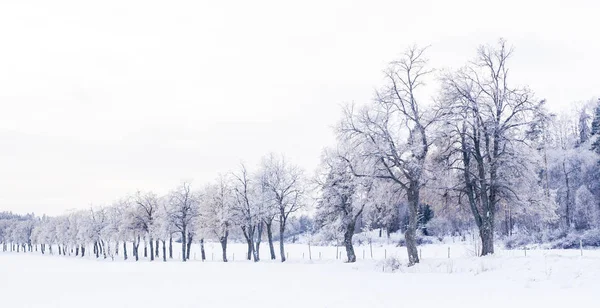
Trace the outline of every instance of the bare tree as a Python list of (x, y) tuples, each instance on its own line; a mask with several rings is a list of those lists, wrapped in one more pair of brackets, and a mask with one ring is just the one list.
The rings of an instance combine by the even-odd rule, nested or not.
[(281, 261), (285, 262), (286, 258), (285, 254), (284, 245), (286, 223), (290, 215), (300, 209), (304, 206), (303, 199), (305, 192), (303, 171), (298, 167), (287, 162), (284, 156), (278, 157), (271, 153), (263, 162), (263, 167), (265, 171), (264, 178), (264, 183), (265, 187), (272, 196), (277, 213), (279, 224), (279, 240)]
[(199, 214), (198, 205), (198, 196), (191, 191), (190, 183), (184, 182), (169, 194), (169, 215), (172, 222), (178, 232), (180, 233), (182, 245), (182, 261), (185, 262), (189, 257), (189, 250), (192, 241), (191, 236), (192, 225)]
[(208, 185), (205, 189), (202, 205), (202, 226), (207, 229), (207, 232), (212, 234), (216, 237), (220, 244), (222, 249), (222, 258), (223, 262), (227, 262), (227, 247), (230, 230), (234, 222), (234, 194), (230, 177), (224, 176), (220, 176), (216, 183)]
[(536, 154), (529, 150), (528, 142), (524, 131), (534, 118), (533, 113), (537, 110), (538, 102), (534, 102), (532, 92), (524, 87), (512, 87), (509, 82), (509, 70), (507, 64), (512, 52), (504, 40), (500, 40), (497, 46), (481, 46), (478, 50), (476, 58), (464, 68), (452, 73), (446, 74), (443, 79), (444, 99), (443, 104), (447, 111), (446, 125), (449, 129), (448, 141), (449, 149), (455, 153), (450, 165), (461, 173), (462, 179), (459, 187), (460, 195), (466, 198), (479, 231), (482, 243), (482, 255), (494, 254), (494, 229), (496, 212), (500, 201), (515, 202), (522, 200), (517, 192), (523, 181), (515, 181), (519, 179), (527, 178), (534, 182), (538, 181), (527, 174), (533, 173), (531, 159)]
[(262, 233), (262, 225), (263, 223), (266, 229), (267, 237), (269, 248), (270, 256), (271, 260), (275, 260), (276, 256), (274, 247), (273, 242), (273, 223), (278, 213), (278, 207), (273, 196), (268, 187), (266, 180), (266, 174), (264, 169), (256, 176), (258, 177), (257, 181), (259, 184), (258, 192), (259, 196), (258, 205), (260, 214), (259, 214), (262, 221), (261, 228), (259, 233)]
[(419, 258), (416, 242), (416, 235), (421, 189), (424, 185), (425, 166), (430, 146), (432, 142), (428, 130), (438, 116), (434, 113), (429, 114), (423, 111), (425, 107), (417, 98), (417, 92), (424, 84), (424, 79), (431, 71), (427, 66), (427, 61), (424, 57), (425, 48), (414, 47), (407, 50), (400, 60), (392, 62), (386, 72), (387, 85), (378, 92), (375, 103), (356, 112), (352, 107), (347, 109), (339, 130), (340, 138), (362, 150), (364, 159), (371, 162), (371, 169), (360, 170), (351, 164), (354, 173), (359, 176), (369, 176), (390, 181), (396, 184), (404, 190), (407, 200), (409, 218), (405, 236), (410, 265), (418, 264)]
[(143, 193), (138, 191), (134, 197), (134, 201), (136, 206), (135, 214), (135, 218), (139, 223), (148, 238), (150, 247), (150, 260), (153, 261), (155, 256), (154, 241), (154, 235), (156, 227), (156, 218), (159, 207), (159, 201), (157, 195), (151, 192)]
[(247, 259), (249, 260), (253, 258), (255, 262), (259, 261), (258, 253), (254, 246), (254, 240), (255, 232), (259, 223), (261, 223), (259, 219), (253, 193), (253, 183), (251, 183), (250, 176), (244, 164), (241, 164), (239, 173), (234, 173), (233, 176), (235, 180), (234, 190), (235, 200), (235, 208), (240, 226), (248, 246)]

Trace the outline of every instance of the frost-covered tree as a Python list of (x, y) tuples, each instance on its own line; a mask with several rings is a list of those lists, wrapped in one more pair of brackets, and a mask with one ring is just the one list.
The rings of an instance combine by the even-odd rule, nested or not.
[(500, 40), (497, 46), (481, 46), (478, 50), (476, 58), (464, 68), (446, 74), (443, 79), (443, 111), (447, 115), (444, 140), (451, 168), (458, 172), (456, 189), (459, 193), (461, 200), (465, 200), (470, 208), (479, 232), (482, 243), (481, 255), (494, 254), (494, 234), (497, 211), (503, 203), (509, 204), (522, 203), (537, 203), (544, 202), (522, 190), (524, 182), (528, 188), (535, 188), (538, 181), (536, 172), (538, 156), (532, 149), (526, 135), (526, 129), (532, 120), (539, 103), (533, 99), (533, 94), (528, 88), (512, 86), (509, 77), (508, 61), (512, 54), (512, 49), (506, 45), (506, 41)]
[[(258, 250), (255, 246), (255, 236), (257, 231), (260, 233), (262, 222), (257, 205), (256, 198), (256, 188), (258, 187), (245, 167), (242, 163), (238, 172), (232, 174), (234, 181), (233, 187), (234, 197), (234, 208), (236, 216), (236, 219), (242, 231), (242, 233), (247, 243), (248, 250), (247, 253), (247, 259), (249, 260), (253, 258), (255, 262), (259, 261), (259, 257)], [(257, 237), (261, 237), (259, 233)]]
[(321, 196), (317, 204), (317, 209), (316, 216), (322, 225), (330, 224), (343, 233), (343, 243), (345, 247), (347, 256), (347, 261), (351, 263), (356, 261), (356, 255), (354, 251), (352, 239), (355, 233), (357, 221), (365, 209), (371, 196), (370, 194), (373, 184), (373, 179), (365, 177), (358, 177), (353, 174), (347, 162), (348, 156), (341, 157), (339, 153), (326, 153), (323, 159), (322, 166), (322, 177), (319, 181), (321, 192)]
[(220, 243), (222, 250), (222, 258), (223, 262), (227, 262), (227, 247), (229, 235), (235, 221), (235, 201), (232, 180), (229, 176), (221, 175), (216, 182), (208, 185), (205, 188), (203, 201), (201, 206), (202, 216), (201, 223)]
[(133, 198), (135, 205), (134, 218), (141, 227), (147, 238), (148, 238), (150, 250), (150, 260), (153, 261), (156, 253), (154, 243), (155, 238), (156, 240), (157, 226), (157, 217), (160, 206), (159, 202), (159, 198), (154, 192), (142, 192), (138, 191)]
[(296, 212), (302, 208), (305, 204), (303, 199), (305, 196), (305, 179), (302, 169), (288, 162), (284, 156), (278, 156), (271, 154), (263, 160), (262, 165), (264, 172), (262, 176), (264, 188), (271, 197), (276, 211), (279, 224), (279, 245), (281, 262), (285, 262), (286, 258), (284, 244), (286, 225), (287, 221), (291, 214)]
[(425, 79), (431, 71), (424, 55), (426, 49), (414, 47), (407, 50), (400, 59), (391, 63), (386, 71), (386, 85), (379, 91), (374, 103), (356, 111), (352, 108), (348, 108), (339, 129), (339, 136), (354, 147), (363, 151), (363, 159), (368, 161), (369, 168), (358, 170), (357, 166), (352, 166), (354, 173), (361, 176), (368, 176), (392, 182), (403, 190), (408, 208), (408, 222), (406, 227), (405, 236), (410, 265), (418, 264), (419, 258), (416, 241), (418, 222), (418, 211), (421, 195), (421, 189), (424, 184), (428, 154), (432, 140), (429, 130), (437, 117), (434, 113), (427, 112), (427, 103), (421, 100), (418, 92), (424, 85)]
[(169, 194), (169, 203), (168, 212), (172, 223), (180, 234), (182, 246), (182, 261), (184, 262), (189, 259), (189, 253), (193, 238), (192, 233), (194, 229), (194, 225), (197, 221), (199, 214), (199, 198), (198, 194), (192, 191), (190, 183), (184, 182)]

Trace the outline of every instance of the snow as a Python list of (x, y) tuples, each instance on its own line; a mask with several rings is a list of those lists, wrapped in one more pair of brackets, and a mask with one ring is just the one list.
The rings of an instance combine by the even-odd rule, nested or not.
[[(216, 244), (207, 244), (208, 262), (192, 261), (186, 263), (174, 261), (167, 262), (127, 261), (41, 255), (37, 253), (0, 253), (0, 307), (149, 307), (404, 307), (410, 305), (421, 307), (508, 307), (579, 305), (586, 307), (598, 298), (595, 292), (600, 281), (600, 250), (584, 250), (583, 258), (578, 250), (544, 250), (518, 251), (501, 250), (494, 256), (479, 258), (471, 255), (469, 244), (458, 243), (426, 245), (422, 247), (423, 260), (421, 264), (410, 268), (403, 266), (393, 273), (385, 269), (382, 252), (386, 251), (389, 258), (396, 257), (405, 264), (403, 249), (389, 245), (374, 246), (374, 260), (370, 259), (368, 246), (357, 247), (358, 263), (347, 264), (335, 259), (336, 247), (311, 247), (314, 260), (307, 260), (308, 245), (292, 244), (285, 246), (290, 254), (290, 262), (283, 263), (267, 260), (256, 263), (242, 260), (245, 245), (241, 244), (230, 244), (230, 256), (235, 252), (235, 262), (224, 263), (210, 260), (214, 251), (215, 260), (220, 253)], [(262, 258), (268, 257), (268, 245), (261, 247)], [(451, 258), (447, 257), (447, 248), (451, 247)], [(193, 252), (199, 257), (198, 244)], [(367, 259), (361, 258), (363, 249)]]

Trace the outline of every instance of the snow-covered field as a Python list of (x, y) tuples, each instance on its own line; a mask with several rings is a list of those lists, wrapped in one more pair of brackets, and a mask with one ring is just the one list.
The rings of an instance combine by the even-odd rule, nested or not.
[[(283, 264), (271, 261), (251, 262), (243, 260), (245, 246), (241, 244), (230, 244), (230, 258), (235, 252), (235, 261), (227, 263), (218, 262), (219, 245), (208, 243), (207, 248), (208, 262), (192, 261), (187, 263), (177, 262), (124, 262), (120, 260), (50, 256), (45, 256), (35, 253), (0, 253), (0, 307), (179, 307), (404, 307), (410, 305), (417, 307), (536, 307), (543, 305), (554, 307), (561, 305), (592, 307), (597, 305), (597, 289), (600, 282), (600, 250), (584, 250), (581, 258), (579, 250), (543, 250), (517, 251), (500, 251), (493, 257), (478, 258), (473, 256), (470, 245), (460, 243), (427, 245), (422, 247), (422, 264), (409, 268), (402, 266), (392, 273), (390, 267), (391, 261), (383, 262), (383, 255), (405, 262), (404, 249), (390, 245), (373, 246), (373, 260), (368, 246), (357, 246), (358, 263), (347, 264), (335, 258), (336, 247), (311, 247), (312, 260), (308, 260), (308, 245), (287, 245), (290, 261)], [(262, 259), (268, 258), (268, 248), (265, 244), (261, 249)], [(199, 259), (200, 254), (196, 244), (193, 254)], [(448, 259), (448, 246), (452, 255)], [(213, 252), (215, 261), (211, 261)]]

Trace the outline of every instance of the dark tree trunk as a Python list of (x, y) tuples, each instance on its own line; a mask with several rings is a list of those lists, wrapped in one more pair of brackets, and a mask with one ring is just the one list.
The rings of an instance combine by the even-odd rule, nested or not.
[(150, 245), (150, 261), (154, 261), (154, 242), (152, 238), (150, 237), (149, 243)]
[(159, 239), (156, 239), (155, 244), (155, 254), (156, 258), (159, 258)]
[(144, 240), (144, 258), (147, 258), (148, 256), (147, 242), (148, 241)]
[(182, 252), (181, 253), (181, 257), (183, 262), (186, 262), (186, 255), (187, 241), (186, 243), (187, 229), (186, 231), (185, 227), (181, 233), (181, 243), (182, 241), (181, 248)]
[(348, 261), (346, 262), (351, 263), (356, 262), (356, 257), (355, 252), (353, 246), (352, 239), (354, 234), (355, 228), (355, 223), (356, 222), (352, 221), (347, 224), (346, 229), (344, 233), (344, 245), (346, 250), (347, 256)]
[(124, 241), (123, 244), (123, 250), (124, 260), (127, 260), (128, 256), (127, 255), (127, 247), (126, 242), (128, 241)]
[(75, 255), (78, 256), (79, 256), (79, 247), (76, 247), (76, 251)]
[(133, 252), (135, 256), (135, 261), (139, 261), (139, 248), (140, 242), (141, 240), (139, 234), (136, 241), (135, 239), (134, 242), (134, 252)]
[(85, 245), (81, 245), (81, 257), (83, 258), (85, 255)]
[(275, 260), (276, 258), (273, 242), (272, 227), (273, 219), (271, 219), (265, 222), (267, 231), (267, 235), (270, 253), (271, 260)]
[(219, 239), (221, 244), (222, 250), (222, 256), (223, 262), (228, 262), (227, 257), (227, 245), (228, 235), (228, 231), (226, 231), (224, 236)]
[(200, 240), (201, 256), (201, 260), (204, 262), (206, 258), (204, 243), (204, 238), (201, 238)]
[(285, 252), (284, 247), (284, 243), (285, 223), (285, 217), (282, 216), (280, 219), (280, 233), (279, 235), (280, 239), (279, 243), (280, 249), (280, 254), (281, 262), (285, 262), (286, 260)]
[(409, 266), (419, 263), (419, 258), (417, 246), (416, 241), (416, 233), (418, 225), (418, 218), (419, 196), (419, 183), (410, 182), (407, 191), (408, 207), (409, 217), (409, 221), (405, 233), (405, 239), (409, 260)]
[(260, 259), (260, 250), (259, 252), (261, 242), (263, 227), (263, 225), (261, 221), (257, 226), (257, 231), (256, 246), (254, 250), (255, 257), (255, 261), (259, 261)]
[(102, 251), (104, 259), (108, 258), (107, 257), (107, 249), (105, 245), (105, 243), (102, 239), (101, 242)]
[(162, 251), (163, 249), (163, 262), (166, 262), (167, 261), (166, 248), (166, 241), (164, 240), (162, 240), (162, 245), (163, 243), (162, 249), (163, 247)]
[(169, 240), (169, 258), (172, 259), (173, 259), (173, 240), (172, 235), (170, 235)]
[(253, 227), (247, 228), (244, 226), (241, 227), (242, 231), (247, 243), (247, 260), (251, 260), (254, 254), (253, 249), (254, 251), (253, 238)]
[(190, 258), (190, 254), (193, 241), (193, 237), (191, 233), (188, 233), (187, 247), (186, 252), (187, 254), (186, 259), (189, 260)]

